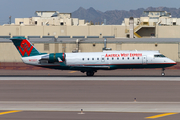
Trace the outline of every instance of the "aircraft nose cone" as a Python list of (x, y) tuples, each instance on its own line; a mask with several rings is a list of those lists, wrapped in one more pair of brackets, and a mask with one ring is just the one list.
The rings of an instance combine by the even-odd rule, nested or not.
[(163, 62), (170, 64), (175, 65), (178, 64), (174, 61), (170, 59), (167, 59)]
[(174, 61), (172, 60), (169, 62), (175, 65), (178, 64)]

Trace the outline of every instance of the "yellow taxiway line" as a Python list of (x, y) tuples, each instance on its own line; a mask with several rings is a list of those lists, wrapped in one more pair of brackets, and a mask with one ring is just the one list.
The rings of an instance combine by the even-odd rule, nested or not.
[(146, 119), (153, 119), (166, 116), (177, 114), (179, 113), (165, 113), (163, 114), (156, 115), (154, 116), (146, 117)]
[(18, 112), (22, 112), (18, 110), (13, 110), (15, 111), (11, 111), (1, 112), (0, 115), (8, 114)]

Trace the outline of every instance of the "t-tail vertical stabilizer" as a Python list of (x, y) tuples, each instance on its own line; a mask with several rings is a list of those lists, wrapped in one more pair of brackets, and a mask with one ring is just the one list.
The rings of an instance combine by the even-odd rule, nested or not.
[(31, 44), (29, 40), (28, 40), (24, 37), (14, 37), (9, 40), (13, 40), (12, 41), (16, 47), (22, 57), (26, 57), (40, 55), (42, 54)]

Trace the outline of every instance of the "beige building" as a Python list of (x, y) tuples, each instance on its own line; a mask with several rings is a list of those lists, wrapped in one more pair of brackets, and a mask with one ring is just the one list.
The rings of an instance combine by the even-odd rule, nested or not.
[[(134, 18), (134, 37), (137, 38), (142, 38), (140, 37), (146, 38), (150, 37), (163, 38), (179, 38), (179, 33), (176, 33), (179, 31), (176, 31), (180, 25), (180, 18), (171, 18), (171, 14), (165, 11), (144, 11), (143, 16), (139, 18)], [(126, 26), (126, 31), (125, 29), (126, 35), (128, 37), (130, 32), (129, 31), (129, 18), (125, 18), (122, 24), (122, 25)], [(164, 33), (168, 33), (166, 34), (164, 36)]]
[(90, 23), (85, 23), (85, 20), (80, 20), (77, 18), (71, 18), (71, 13), (60, 13), (57, 11), (36, 11), (35, 13), (36, 17), (28, 18), (15, 18), (15, 25), (36, 26), (77, 26), (77, 25), (81, 26), (85, 26), (86, 24), (86, 26)]
[[(129, 22), (130, 24), (129, 18), (125, 18), (121, 25), (91, 25), (91, 23), (87, 22), (84, 20), (80, 20), (77, 18), (73, 18), (71, 17), (71, 13), (60, 13), (57, 11), (36, 11), (36, 17), (28, 18), (16, 18), (14, 24), (5, 24), (1, 26), (0, 27), (0, 38), (7, 38), (15, 36), (24, 36), (30, 38), (48, 38), (52, 37), (59, 38), (129, 38), (130, 34), (130, 27)], [(180, 18), (171, 18), (171, 14), (166, 12), (167, 11), (145, 11), (142, 17), (138, 18), (134, 18), (134, 26), (133, 28), (134, 38), (180, 38), (180, 33), (179, 35), (180, 27)]]
[[(111, 48), (113, 50), (157, 50), (169, 58), (177, 62), (180, 62), (180, 40), (176, 39), (170, 39), (172, 40), (164, 39), (158, 39), (154, 38), (154, 40), (152, 43), (151, 39), (140, 39), (142, 40), (137, 39), (135, 43), (131, 38), (130, 40), (132, 41), (126, 42), (128, 40), (124, 39), (123, 40), (119, 39), (106, 39), (109, 41), (114, 41), (112, 42), (108, 42), (107, 44), (107, 48)], [(101, 38), (100, 43), (98, 39), (92, 41), (92, 39), (91, 39), (86, 42), (80, 41), (79, 40), (80, 44), (77, 44), (76, 40), (70, 42), (66, 42), (66, 40), (62, 41), (59, 41), (55, 42), (49, 38), (47, 41), (43, 41), (42, 39), (36, 41), (36, 43), (34, 39), (34, 42), (32, 41), (36, 48), (42, 53), (51, 53), (68, 52), (72, 53), (73, 51), (86, 52), (102, 52), (102, 48), (104, 47), (104, 44)], [(18, 52), (13, 44), (10, 40), (5, 40), (2, 42), (0, 42), (0, 62), (22, 62), (20, 54)]]
[[(80, 20), (77, 18), (71, 18), (71, 13), (60, 13), (56, 11), (36, 11), (36, 17), (28, 18), (16, 18), (14, 24), (5, 24), (0, 27), (0, 62), (22, 62), (19, 54), (11, 42), (4, 38), (9, 38), (15, 36), (24, 36), (30, 39), (35, 39), (34, 44), (37, 49), (41, 52), (49, 53), (64, 52), (72, 52), (77, 50), (80, 52), (98, 52), (102, 51), (103, 46), (103, 42), (98, 42), (103, 39), (99, 38), (108, 38), (108, 41), (115, 41), (108, 43), (107, 47), (113, 50), (158, 50), (165, 55), (171, 59), (175, 61), (180, 62), (180, 40), (168, 39), (168, 41), (160, 42), (161, 40), (155, 38), (180, 38), (180, 18), (171, 18), (171, 14), (164, 11), (145, 11), (143, 16), (139, 18), (133, 18), (133, 25), (131, 29), (133, 29), (133, 36), (136, 38), (144, 38), (139, 42), (137, 42), (138, 39), (122, 39), (123, 38), (129, 38), (130, 34), (130, 24), (129, 18), (125, 18), (121, 25), (92, 25), (84, 20)], [(93, 37), (97, 40), (93, 42), (82, 43), (78, 44), (74, 41), (75, 42), (66, 42), (66, 40), (72, 38), (79, 39), (85, 38), (89, 38), (91, 42)], [(55, 38), (58, 40), (64, 40), (64, 42), (56, 41), (51, 41), (53, 39)], [(146, 41), (145, 43), (145, 38), (153, 38)], [(45, 41), (45, 39), (50, 40), (50, 42)]]

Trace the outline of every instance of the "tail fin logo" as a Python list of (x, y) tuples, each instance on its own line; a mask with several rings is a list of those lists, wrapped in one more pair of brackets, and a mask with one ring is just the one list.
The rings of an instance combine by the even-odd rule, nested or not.
[(26, 52), (28, 56), (29, 56), (33, 48), (33, 47), (25, 38), (21, 43), (19, 47), (18, 45), (18, 48), (22, 56), (26, 55), (25, 54)]

